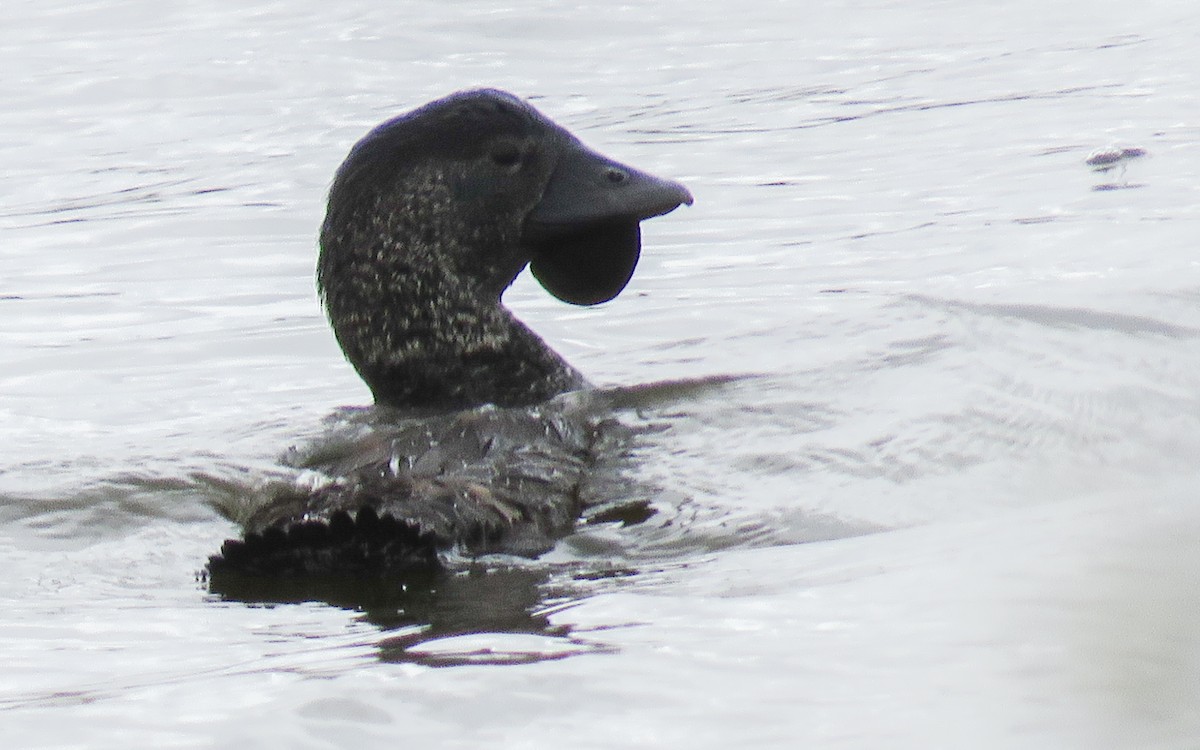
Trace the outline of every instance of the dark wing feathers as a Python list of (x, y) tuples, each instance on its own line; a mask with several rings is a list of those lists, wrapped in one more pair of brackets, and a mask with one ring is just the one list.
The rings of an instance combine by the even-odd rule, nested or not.
[(377, 576), (438, 567), (441, 554), (455, 552), (472, 555), (500, 552), (534, 557), (548, 550), (556, 540), (569, 532), (582, 511), (599, 439), (611, 450), (613, 435), (622, 430), (613, 420), (599, 420), (579, 405), (593, 400), (576, 393), (535, 408), (487, 408), (437, 417), (405, 420), (372, 426), (356, 441), (346, 442), (335, 455), (324, 454), (321, 463), (304, 462), (304, 466), (337, 478), (315, 490), (298, 487), (279, 492), (247, 520), (245, 540), (227, 542), (209, 564), (210, 574), (238, 573), (279, 577), (323, 575)]

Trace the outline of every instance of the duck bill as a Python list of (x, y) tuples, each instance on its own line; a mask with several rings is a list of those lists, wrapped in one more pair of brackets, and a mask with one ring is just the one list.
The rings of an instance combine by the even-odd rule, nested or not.
[(540, 284), (558, 299), (576, 305), (595, 305), (612, 299), (626, 287), (640, 256), (640, 222), (694, 202), (690, 192), (679, 183), (650, 175), (602, 156), (572, 139), (565, 147), (540, 201), (527, 218), (524, 230), (524, 244), (531, 252), (530, 270)]

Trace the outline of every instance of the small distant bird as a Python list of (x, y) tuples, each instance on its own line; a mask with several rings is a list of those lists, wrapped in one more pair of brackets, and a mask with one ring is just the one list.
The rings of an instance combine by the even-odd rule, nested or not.
[(1136, 147), (1109, 147), (1092, 151), (1084, 162), (1095, 171), (1101, 173), (1107, 172), (1120, 165), (1123, 172), (1128, 162), (1134, 159), (1142, 157), (1148, 153), (1145, 149)]

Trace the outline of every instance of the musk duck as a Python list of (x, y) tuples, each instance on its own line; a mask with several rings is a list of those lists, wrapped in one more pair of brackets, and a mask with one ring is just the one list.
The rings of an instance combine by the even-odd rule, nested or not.
[(212, 582), (229, 575), (281, 578), (311, 576), (375, 577), (441, 568), (449, 558), (495, 553), (535, 556), (547, 550), (605, 497), (590, 478), (625, 435), (586, 379), (502, 305), (501, 295), (526, 266), (549, 293), (570, 304), (593, 305), (613, 299), (627, 285), (640, 255), (640, 222), (693, 202), (683, 185), (650, 175), (597, 154), (521, 99), (500, 90), (484, 89), (455, 93), (382, 123), (355, 144), (334, 177), (320, 239), (317, 285), (337, 341), (374, 396), (375, 406), (350, 418), (349, 435), (289, 461), (320, 480), (286, 488), (243, 516), (244, 537), (227, 541), (207, 565)]

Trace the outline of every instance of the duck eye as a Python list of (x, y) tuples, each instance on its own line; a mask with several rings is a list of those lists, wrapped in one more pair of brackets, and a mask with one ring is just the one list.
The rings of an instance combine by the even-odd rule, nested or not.
[(512, 167), (520, 161), (521, 157), (521, 152), (517, 145), (510, 143), (504, 143), (496, 146), (491, 152), (490, 156), (493, 162), (499, 166), (504, 167)]
[(623, 183), (629, 179), (628, 173), (623, 170), (616, 168), (608, 168), (605, 173), (605, 176), (608, 181), (613, 184), (619, 184)]

